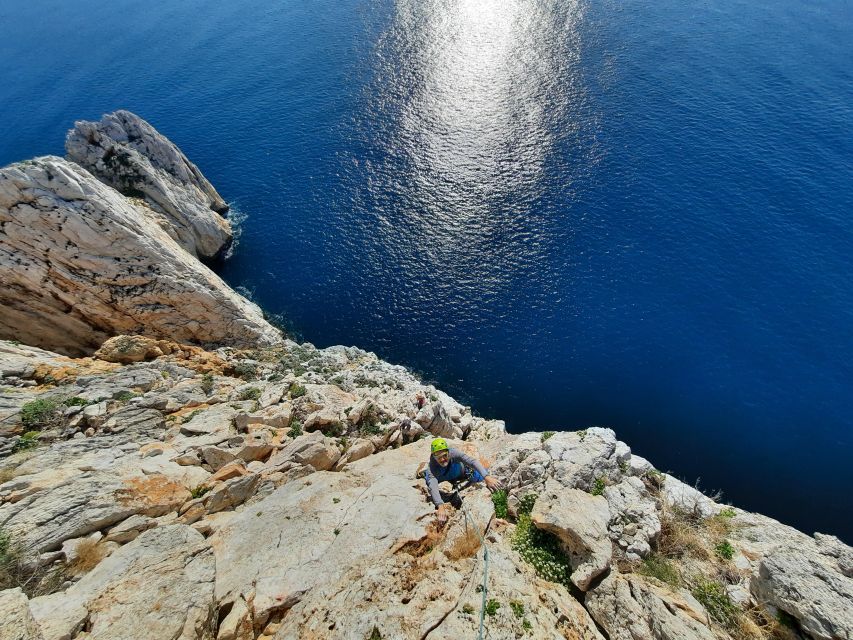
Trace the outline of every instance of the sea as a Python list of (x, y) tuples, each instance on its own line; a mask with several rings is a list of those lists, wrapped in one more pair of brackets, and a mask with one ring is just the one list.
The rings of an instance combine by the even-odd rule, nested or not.
[(44, 154), (63, 154), (64, 133), (79, 119), (91, 120), (121, 107), (139, 114), (175, 142), (230, 202), (240, 238), (232, 256), (215, 268), (228, 281), (315, 345), (353, 344), (411, 368), (484, 416), (503, 419), (511, 432), (612, 427), (638, 456), (736, 505), (770, 515), (809, 533), (821, 531), (853, 543), (853, 5), (844, 0), (278, 0), (268, 2), (191, 0), (2, 0), (0, 12), (0, 165)]

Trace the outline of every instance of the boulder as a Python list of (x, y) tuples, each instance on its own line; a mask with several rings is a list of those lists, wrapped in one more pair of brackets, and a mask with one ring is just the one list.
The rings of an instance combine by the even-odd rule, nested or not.
[(536, 501), (530, 517), (534, 525), (557, 536), (568, 553), (572, 568), (571, 580), (581, 591), (586, 591), (597, 577), (609, 569), (612, 553), (612, 548), (607, 529), (611, 517), (607, 502), (602, 496), (593, 496), (580, 490), (567, 488), (550, 479)]
[(244, 476), (232, 478), (213, 488), (209, 493), (204, 496), (204, 504), (208, 513), (214, 513), (228, 509), (232, 509), (249, 499), (254, 493), (260, 480), (260, 476), (255, 474), (249, 474)]
[(121, 193), (141, 199), (164, 230), (192, 255), (208, 259), (219, 257), (230, 247), (232, 240), (230, 225), (220, 214), (227, 212), (228, 206), (194, 164), (190, 162), (178, 148), (149, 124), (131, 112), (121, 110), (103, 116), (100, 122), (78, 121), (68, 133), (65, 146), (69, 158)]
[(107, 542), (115, 542), (123, 544), (131, 541), (143, 532), (156, 526), (158, 522), (154, 519), (146, 516), (138, 515), (134, 515), (115, 526), (110, 529), (104, 539)]
[(89, 638), (104, 640), (159, 640), (166, 638), (187, 640), (212, 639), (215, 620), (213, 599), (215, 571), (214, 557), (203, 536), (188, 526), (170, 525), (149, 530), (115, 552), (64, 592), (35, 598), (31, 602), (31, 609), (47, 640), (75, 637), (85, 627)]
[(751, 590), (759, 602), (765, 602), (783, 610), (798, 620), (802, 629), (812, 637), (821, 640), (833, 640), (853, 638), (853, 579), (828, 562), (825, 557), (804, 548), (781, 547), (766, 555), (760, 562), (758, 573), (751, 578)]
[(335, 470), (340, 470), (347, 464), (364, 458), (374, 453), (375, 449), (374, 445), (370, 440), (362, 439), (356, 439), (341, 457), (335, 466)]
[(108, 470), (83, 473), (66, 480), (58, 479), (58, 484), (46, 487), (16, 502), (0, 504), (0, 521), (5, 531), (19, 540), (26, 548), (41, 552), (58, 549), (65, 540), (81, 537), (110, 526), (136, 514), (157, 517), (178, 509), (190, 496), (189, 490), (161, 474), (147, 475), (134, 471), (122, 473)]
[(324, 433), (335, 434), (343, 431), (339, 413), (333, 409), (325, 408), (311, 413), (306, 419), (303, 425), (303, 430), (307, 433), (315, 431), (323, 431)]
[(225, 344), (254, 347), (279, 343), (281, 334), (264, 320), (260, 309), (231, 290), (220, 278), (180, 247), (143, 210), (72, 162), (49, 156), (0, 168), (0, 279), (0, 335), (66, 354), (93, 353), (108, 337), (121, 334), (138, 334), (197, 344)]
[(579, 432), (560, 432), (547, 439), (542, 446), (552, 459), (552, 473), (554, 478), (567, 487), (590, 491), (598, 479), (611, 483), (615, 483), (621, 480), (621, 466), (627, 464), (631, 451), (621, 446), (612, 430), (595, 427)]
[(297, 463), (310, 466), (317, 470), (330, 470), (340, 458), (341, 452), (334, 440), (323, 436), (320, 431), (299, 436), (268, 460), (267, 465), (270, 470), (280, 469), (290, 463)]
[(27, 597), (20, 588), (0, 590), (0, 631), (0, 640), (45, 640), (39, 627), (32, 615)]
[(676, 594), (655, 585), (634, 574), (623, 575), (613, 572), (585, 595), (584, 603), (591, 616), (606, 633), (611, 640), (715, 640), (715, 635), (705, 623), (707, 617), (696, 611), (696, 604), (683, 595)]
[(100, 360), (125, 364), (150, 360), (171, 352), (170, 343), (141, 336), (123, 336), (112, 337), (104, 342), (94, 355)]

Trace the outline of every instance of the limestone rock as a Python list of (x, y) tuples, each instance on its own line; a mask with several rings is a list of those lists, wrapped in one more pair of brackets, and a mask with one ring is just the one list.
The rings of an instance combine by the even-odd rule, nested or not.
[(557, 536), (568, 552), (573, 571), (570, 579), (581, 591), (586, 591), (594, 579), (608, 569), (612, 554), (612, 549), (607, 529), (610, 518), (610, 512), (606, 500), (600, 496), (594, 496), (576, 489), (568, 489), (553, 480), (549, 480), (546, 484), (543, 492), (537, 499), (530, 517), (534, 525)]
[(603, 494), (607, 501), (611, 511), (610, 535), (611, 539), (625, 549), (629, 560), (637, 560), (648, 555), (651, 549), (649, 544), (656, 540), (661, 530), (661, 524), (656, 505), (642, 481), (638, 478), (631, 476), (616, 485), (606, 487)]
[(0, 640), (43, 640), (43, 636), (31, 612), (27, 596), (18, 588), (0, 591)]
[(140, 473), (119, 475), (111, 471), (95, 471), (73, 477), (71, 482), (59, 480), (57, 484), (31, 494), (17, 502), (0, 504), (0, 522), (5, 530), (19, 539), (27, 548), (40, 552), (58, 549), (63, 541), (84, 536), (138, 514), (156, 517), (175, 510), (191, 496), (187, 489), (162, 475), (146, 476)]
[(248, 475), (231, 479), (217, 486), (204, 497), (204, 503), (208, 513), (215, 513), (227, 509), (231, 509), (241, 504), (254, 494), (260, 479), (260, 475), (248, 474)]
[(330, 470), (340, 458), (341, 453), (334, 440), (324, 437), (322, 433), (318, 431), (312, 433), (299, 436), (283, 449), (271, 457), (267, 464), (270, 469), (281, 468), (285, 465), (292, 462), (309, 465), (317, 470)]
[(32, 611), (47, 640), (74, 637), (85, 625), (89, 638), (103, 640), (158, 640), (172, 638), (186, 640), (213, 639), (212, 627), (215, 622), (213, 596), (215, 567), (213, 555), (203, 536), (188, 526), (170, 525), (149, 530), (115, 552), (64, 592), (35, 598), (31, 602)]
[(553, 477), (565, 486), (590, 491), (597, 479), (613, 482), (621, 481), (620, 463), (626, 464), (631, 451), (625, 452), (626, 448), (620, 447), (613, 430), (594, 427), (581, 432), (565, 432), (557, 433), (545, 441), (542, 446), (552, 459), (552, 469)]
[(264, 320), (258, 308), (231, 290), (220, 278), (181, 248), (138, 207), (74, 163), (50, 156), (7, 166), (0, 171), (0, 285), (0, 335), (67, 354), (85, 354), (98, 348), (109, 337), (120, 334), (141, 334), (196, 344), (269, 345), (280, 341), (280, 333)]
[(761, 561), (758, 574), (752, 576), (751, 589), (759, 601), (769, 603), (785, 611), (798, 620), (804, 631), (816, 639), (827, 640), (847, 639), (853, 637), (853, 578), (844, 575), (819, 555), (802, 548), (788, 548), (782, 547), (765, 556)]
[(166, 341), (160, 341), (142, 336), (117, 336), (107, 340), (95, 353), (95, 357), (101, 360), (126, 364), (154, 359), (172, 351)]
[(593, 618), (607, 633), (611, 640), (714, 640), (715, 636), (694, 609), (694, 605), (677, 595), (650, 583), (633, 574), (625, 576), (613, 572), (592, 590), (586, 593), (584, 604)]
[(356, 439), (341, 457), (335, 466), (335, 470), (340, 470), (347, 464), (361, 459), (373, 454), (375, 450), (375, 446), (370, 440), (362, 439)]
[(190, 162), (178, 148), (149, 124), (131, 112), (121, 110), (103, 116), (100, 122), (77, 121), (66, 137), (66, 149), (69, 158), (88, 170), (106, 184), (126, 195), (142, 198), (146, 204), (159, 218), (164, 229), (187, 251), (202, 258), (214, 258), (223, 254), (233, 241), (230, 225), (220, 214), (227, 212), (228, 206), (194, 164)]
[[(433, 512), (411, 480), (401, 474), (410, 471), (423, 456), (423, 451), (401, 449), (382, 453), (387, 463), (378, 467), (369, 464), (376, 456), (353, 463), (351, 474), (320, 472), (284, 484), (267, 497), (247, 507), (217, 531), (210, 539), (217, 557), (217, 600), (222, 603), (253, 597), (256, 628), (262, 626), (273, 611), (289, 609), (314, 585), (333, 583), (350, 568), (365, 559), (374, 558), (403, 541), (420, 539), (427, 532), (419, 518)], [(263, 540), (263, 544), (246, 544), (247, 540)]]
[(150, 517), (139, 515), (134, 515), (115, 526), (111, 528), (104, 539), (108, 542), (115, 542), (124, 544), (131, 541), (143, 532), (157, 525), (157, 521)]
[(325, 408), (318, 411), (311, 413), (306, 419), (303, 425), (303, 430), (307, 433), (315, 431), (322, 431), (330, 434), (342, 431), (340, 418), (338, 412), (332, 409)]

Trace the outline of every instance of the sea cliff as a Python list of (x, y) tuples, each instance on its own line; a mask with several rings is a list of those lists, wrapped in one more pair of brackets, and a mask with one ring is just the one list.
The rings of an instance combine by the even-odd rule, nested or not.
[[(232, 242), (226, 204), (194, 164), (149, 124), (124, 110), (94, 123), (77, 123), (66, 139), (68, 158), (39, 158), (0, 168), (0, 488), (0, 639), (205, 638), (223, 640), (266, 638), (475, 638), (575, 638), (594, 639), (853, 638), (853, 549), (830, 535), (808, 535), (769, 518), (718, 502), (639, 457), (609, 429), (508, 434), (500, 420), (486, 420), (406, 370), (355, 347), (318, 348), (289, 340), (199, 260), (217, 258)], [(428, 456), (432, 436), (440, 436), (483, 461), (506, 489), (492, 498), (482, 486), (465, 489), (463, 506), (440, 528), (415, 470)]]

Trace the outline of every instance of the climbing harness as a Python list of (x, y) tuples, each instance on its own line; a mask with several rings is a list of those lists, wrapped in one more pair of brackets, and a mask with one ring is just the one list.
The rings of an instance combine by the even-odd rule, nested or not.
[(484, 620), (487, 601), (487, 585), (489, 561), (489, 551), (484, 539), (475, 523), (463, 505), (462, 510), (467, 522), (473, 528), (480, 540), (484, 552), (483, 556), (484, 566), (482, 588), (482, 597), (479, 626), (478, 640), (483, 640), (484, 624)]

